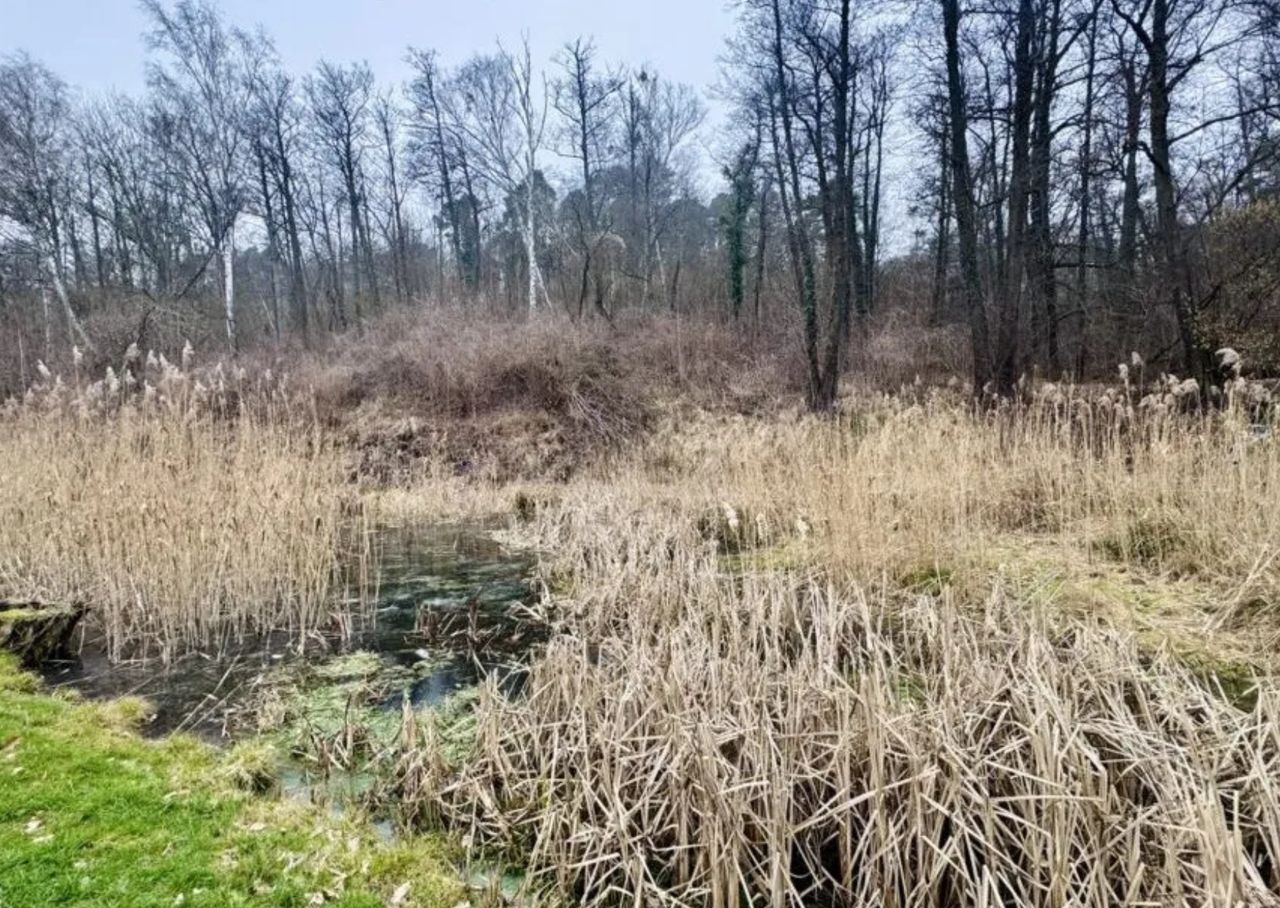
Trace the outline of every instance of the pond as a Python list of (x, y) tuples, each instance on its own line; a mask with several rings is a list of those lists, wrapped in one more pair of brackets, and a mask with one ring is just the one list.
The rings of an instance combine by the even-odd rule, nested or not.
[(434, 704), (496, 672), (508, 684), (519, 684), (524, 656), (539, 637), (540, 627), (527, 617), (534, 557), (496, 542), (488, 527), (478, 524), (435, 524), (380, 528), (376, 533), (379, 573), (372, 620), (344, 639), (317, 636), (302, 642), (282, 634), (255, 640), (214, 655), (192, 653), (168, 665), (138, 661), (110, 663), (101, 649), (87, 642), (75, 658), (45, 665), (44, 677), (52, 687), (70, 686), (95, 699), (131, 695), (143, 697), (156, 709), (144, 732), (153, 736), (184, 730), (210, 739), (226, 739), (253, 728), (254, 699), (272, 678), (307, 672), (313, 684), (341, 683), (356, 673), (365, 678), (384, 674), (387, 680), (375, 706), (398, 715), (406, 695), (416, 707)]

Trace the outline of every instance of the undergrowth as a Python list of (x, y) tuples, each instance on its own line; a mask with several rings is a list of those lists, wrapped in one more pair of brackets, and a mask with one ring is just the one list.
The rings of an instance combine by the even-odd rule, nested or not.
[(668, 421), (632, 450), (569, 482), (553, 504), (526, 510), (518, 530), (549, 555), (544, 568), (556, 591), (543, 605), (558, 629), (517, 699), (489, 686), (478, 699), (473, 759), (449, 766), (430, 731), (404, 739), (398, 789), (427, 823), (444, 818), (483, 846), (525, 855), (533, 882), (594, 906), (621, 899), (675, 905), (989, 905), (1273, 904), (1280, 895), (1280, 692), (1271, 673), (1280, 517), (1269, 494), (1280, 484), (1280, 448), (1254, 426), (1253, 388), (1229, 387), (1224, 408), (1203, 411), (1170, 379), (1150, 394), (1132, 389), (1041, 389), (1012, 404), (976, 409), (961, 391), (914, 389), (893, 397), (852, 397), (844, 419), (712, 414)]

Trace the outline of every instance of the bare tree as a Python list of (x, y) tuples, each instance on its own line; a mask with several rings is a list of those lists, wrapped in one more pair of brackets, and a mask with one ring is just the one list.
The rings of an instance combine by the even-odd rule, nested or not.
[(152, 23), (149, 45), (163, 56), (149, 67), (149, 78), (156, 105), (161, 108), (166, 125), (172, 130), (173, 158), (187, 192), (200, 213), (212, 253), (221, 257), (225, 324), (228, 341), (233, 350), (238, 346), (234, 269), (236, 223), (246, 201), (245, 157), (247, 150), (246, 111), (250, 110), (252, 75), (262, 55), (254, 40), (239, 30), (226, 27), (217, 10), (208, 0), (180, 0), (171, 9), (159, 0), (141, 0)]
[[(305, 339), (308, 333), (308, 305), (304, 255), (302, 250), (296, 170), (299, 165), (303, 113), (297, 98), (294, 80), (282, 71), (274, 69), (260, 74), (254, 83), (252, 117), (255, 152), (263, 168), (262, 203), (270, 232), (283, 232), (288, 261), (290, 314), (294, 329)], [(278, 255), (279, 249), (273, 243), (273, 252)], [(271, 200), (276, 199), (273, 211)]]
[(386, 210), (383, 220), (383, 230), (391, 256), (393, 277), (398, 299), (407, 300), (413, 293), (408, 258), (408, 242), (406, 220), (407, 186), (401, 176), (399, 158), (400, 146), (399, 142), (401, 111), (390, 94), (382, 94), (375, 101), (373, 114), (381, 144), (382, 158), (381, 163)]
[(370, 109), (373, 99), (373, 73), (365, 63), (344, 67), (321, 61), (314, 75), (306, 79), (305, 88), (310, 105), (314, 135), (322, 154), (341, 179), (347, 205), (352, 255), (353, 302), (358, 323), (362, 316), (360, 272), (362, 267), (371, 299), (376, 305), (379, 295), (367, 215), (367, 201), (364, 191), (364, 162), (369, 141)]
[(993, 374), (991, 350), (982, 283), (978, 262), (976, 216), (968, 147), (968, 101), (960, 61), (960, 13), (959, 0), (941, 0), (948, 95), (948, 121), (949, 125), (951, 193), (956, 225), (964, 304), (969, 319), (973, 367), (974, 391), (980, 393), (990, 382)]
[(538, 308), (539, 296), (548, 296), (537, 257), (538, 228), (535, 195), (539, 177), (538, 160), (545, 131), (547, 108), (544, 100), (540, 105), (534, 95), (535, 76), (528, 43), (525, 39), (518, 53), (513, 54), (500, 47), (496, 54), (476, 56), (463, 65), (453, 80), (447, 104), (455, 131), (467, 143), (467, 159), (473, 162), (485, 180), (505, 195), (518, 194), (523, 200), (520, 206), (520, 231), (525, 250), (527, 274), (527, 305), (530, 311)]
[(653, 296), (655, 270), (659, 286), (666, 287), (666, 264), (662, 246), (663, 234), (669, 225), (675, 201), (683, 196), (679, 184), (688, 177), (688, 169), (681, 159), (689, 140), (705, 120), (706, 110), (695, 91), (686, 85), (666, 80), (647, 68), (641, 68), (633, 77), (627, 89), (625, 109), (625, 139), (627, 146), (631, 246), (638, 251), (638, 271), (646, 303)]
[(598, 265), (598, 254), (610, 235), (612, 225), (602, 223), (603, 207), (597, 188), (598, 171), (607, 161), (609, 140), (613, 129), (613, 111), (624, 80), (615, 73), (597, 74), (595, 67), (595, 49), (592, 43), (580, 38), (564, 47), (558, 59), (563, 75), (554, 83), (553, 103), (562, 120), (561, 133), (562, 153), (576, 160), (580, 166), (582, 185), (581, 205), (574, 206), (576, 250), (581, 258), (578, 307), (578, 315), (582, 314), (590, 283), (594, 283), (594, 309), (603, 316), (609, 317), (605, 302), (605, 277)]
[(412, 142), (409, 150), (413, 156), (414, 176), (419, 182), (435, 182), (440, 201), (443, 222), (448, 226), (449, 240), (461, 282), (468, 290), (476, 291), (480, 282), (478, 206), (470, 188), (471, 181), (465, 145), (447, 114), (443, 82), (434, 52), (411, 49), (408, 56), (416, 74), (407, 87), (413, 112), (410, 124)]
[(1239, 107), (1220, 113), (1201, 113), (1179, 127), (1176, 108), (1181, 90), (1185, 90), (1197, 71), (1248, 40), (1266, 26), (1266, 19), (1242, 15), (1232, 0), (1111, 0), (1111, 6), (1145, 55), (1149, 142), (1142, 148), (1151, 164), (1155, 192), (1156, 246), (1164, 293), (1174, 314), (1185, 368), (1202, 381), (1213, 373), (1213, 344), (1202, 332), (1200, 304), (1188, 258), (1188, 249), (1181, 219), (1180, 196), (1173, 152), (1175, 145), (1222, 124), (1238, 120), (1247, 112)]
[(68, 178), (68, 108), (64, 84), (47, 69), (22, 54), (0, 61), (0, 219), (7, 218), (25, 230), (62, 307), (69, 334), (89, 349), (94, 348), (73, 308), (64, 277), (62, 224)]

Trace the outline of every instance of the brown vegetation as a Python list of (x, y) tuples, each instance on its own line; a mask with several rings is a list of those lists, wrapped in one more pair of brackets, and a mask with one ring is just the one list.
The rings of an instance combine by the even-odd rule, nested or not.
[[(509, 509), (513, 532), (544, 552), (545, 615), (555, 631), (518, 697), (489, 685), (476, 704), (474, 740), (442, 742), (437, 726), (406, 712), (391, 786), (406, 816), (464, 829), (476, 847), (510, 849), (539, 882), (592, 905), (624, 899), (730, 906), (747, 897), (777, 904), (1266, 904), (1280, 893), (1280, 747), (1274, 666), (1280, 518), (1272, 504), (1280, 473), (1269, 388), (1241, 378), (1230, 354), (1216, 391), (1127, 362), (1114, 387), (1023, 384), (1015, 398), (980, 406), (964, 384), (913, 381), (889, 393), (868, 380), (844, 392), (837, 415), (813, 417), (783, 353), (715, 326), (655, 318), (622, 332), (549, 320), (503, 323), (405, 316), (334, 348), (235, 368), (185, 369), (132, 352), (100, 383), (50, 377), (6, 412), (1, 503), (0, 576), (16, 596), (87, 600), (121, 656), (136, 642), (160, 653), (280, 627), (300, 634), (331, 620), (347, 545), (367, 520)], [(914, 361), (901, 331), (858, 341), (885, 356), (883, 383)]]
[(623, 329), (596, 323), (576, 324), (559, 317), (496, 320), (479, 313), (404, 310), (380, 321), (372, 331), (306, 357), (292, 369), (293, 384), (313, 391), (318, 413), (328, 426), (346, 432), (361, 455), (360, 472), (384, 482), (412, 478), (414, 468), (444, 460), (460, 473), (492, 480), (565, 478), (589, 462), (635, 442), (677, 398), (689, 405), (741, 413), (774, 408), (796, 385), (786, 371), (785, 351), (714, 322), (656, 317), (629, 319)]
[(304, 640), (309, 632), (331, 626), (335, 591), (345, 583), (364, 583), (363, 508), (346, 487), (343, 455), (278, 387), (217, 369), (200, 372), (132, 354), (119, 373), (93, 383), (67, 384), (50, 376), (0, 416), (0, 591), (5, 597), (88, 605), (91, 628), (104, 635), (111, 655), (173, 656), (192, 646), (217, 647), (233, 640), (281, 628)]
[(642, 445), (577, 477), (521, 531), (544, 548), (553, 595), (543, 604), (559, 631), (515, 700), (491, 687), (481, 699), (473, 759), (452, 770), (436, 756), (430, 733), (406, 747), (398, 790), (425, 815), (442, 815), (482, 845), (510, 848), (528, 860), (535, 879), (592, 905), (620, 898), (678, 904), (737, 905), (746, 894), (777, 904), (1262, 904), (1277, 895), (1280, 822), (1273, 666), (1277, 520), (1268, 490), (1280, 483), (1280, 448), (1251, 424), (1266, 389), (1233, 381), (1225, 409), (1203, 412), (1185, 382), (1165, 378), (1156, 390), (1042, 388), (1018, 405), (975, 411), (967, 395), (943, 389), (851, 397), (836, 421), (783, 412), (665, 420)]

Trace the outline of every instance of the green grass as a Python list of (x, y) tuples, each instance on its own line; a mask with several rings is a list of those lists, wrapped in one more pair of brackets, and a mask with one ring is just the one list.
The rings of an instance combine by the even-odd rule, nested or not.
[(149, 742), (130, 728), (140, 711), (137, 702), (84, 703), (46, 693), (5, 654), (0, 653), (0, 908), (40, 908), (44, 906), (301, 906), (317, 904), (362, 908), (386, 905), (396, 891), (409, 884), (400, 904), (448, 908), (466, 897), (465, 889), (448, 861), (448, 845), (433, 836), (384, 843), (358, 815), (342, 816), (301, 803), (265, 797), (235, 787), (225, 765), (229, 757), (193, 739), (179, 736)]

